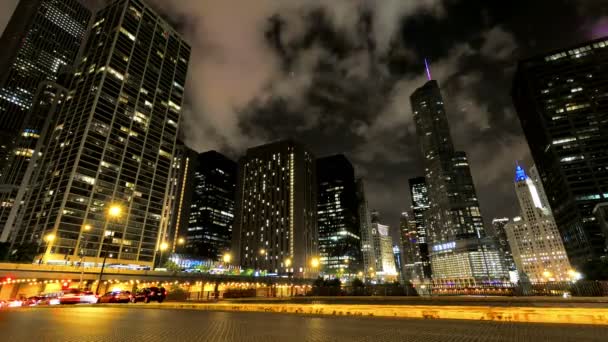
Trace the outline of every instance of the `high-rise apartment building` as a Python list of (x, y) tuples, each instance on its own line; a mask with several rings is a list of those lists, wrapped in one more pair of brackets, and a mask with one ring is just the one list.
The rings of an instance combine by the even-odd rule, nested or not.
[(237, 205), (232, 242), (234, 258), (243, 267), (306, 278), (315, 277), (319, 272), (316, 177), (315, 157), (306, 149), (294, 141), (286, 140), (248, 149), (245, 156), (239, 161), (237, 192)]
[(598, 203), (608, 200), (608, 110), (608, 86), (604, 80), (608, 78), (608, 38), (603, 38), (573, 47), (552, 52), (521, 61), (516, 72), (512, 93), (514, 103), (530, 148), (535, 163), (537, 167), (558, 227), (571, 262), (579, 268), (590, 259), (597, 259), (606, 254), (606, 238), (593, 214), (593, 209)]
[(192, 196), (194, 179), (194, 170), (197, 160), (198, 154), (187, 146), (182, 141), (178, 141), (175, 148), (171, 170), (169, 196), (169, 201), (168, 206), (170, 209), (169, 215), (166, 221), (168, 225), (167, 232), (168, 239), (171, 241), (171, 253), (179, 252), (182, 253), (186, 250), (186, 239), (188, 231), (190, 208), (190, 204)]
[(442, 95), (437, 82), (430, 79), (426, 84), (416, 90), (410, 97), (419, 142), (424, 159), (425, 175), (428, 190), (429, 208), (425, 215), (433, 278), (442, 281), (459, 282), (465, 285), (477, 280), (506, 279), (507, 274), (495, 245), (491, 240), (486, 238), (478, 201), (466, 153), (454, 149)]
[(69, 95), (62, 105), (45, 140), (43, 152), (25, 198), (24, 210), (16, 224), (15, 243), (40, 242), (39, 259), (50, 263), (69, 261), (84, 255), (87, 262), (99, 262), (107, 256), (108, 262), (119, 264), (152, 265), (160, 247), (172, 243), (168, 231), (170, 177), (183, 99), (190, 48), (169, 24), (140, 0), (119, 0), (96, 13), (86, 46), (69, 88)]
[(415, 222), (416, 232), (416, 239), (419, 251), (420, 259), (422, 263), (423, 278), (431, 278), (431, 269), (429, 255), (426, 216), (430, 206), (428, 194), (428, 189), (425, 177), (417, 177), (408, 180), (412, 204), (412, 214), (407, 220)]
[(515, 182), (515, 188), (521, 210), (521, 217), (516, 218), (504, 227), (518, 271), (524, 274), (531, 282), (546, 281), (561, 281), (574, 280), (575, 273), (571, 268), (565, 249), (550, 208), (543, 204), (544, 192), (542, 185), (530, 178), (519, 164), (516, 169)]
[(594, 214), (599, 223), (601, 229), (603, 233), (607, 236), (608, 236), (608, 202), (604, 202), (597, 205), (596, 206), (593, 211)]
[(90, 11), (77, 0), (23, 0), (18, 3), (14, 13), (0, 38), (0, 45), (3, 51), (0, 55), (0, 173), (8, 163), (6, 159), (12, 151), (14, 141), (23, 131), (24, 118), (34, 103), (34, 98), (40, 83), (44, 81), (55, 82), (62, 68), (72, 66), (75, 61), (92, 15)]
[(319, 253), (323, 272), (330, 274), (341, 273), (356, 274), (362, 269), (361, 236), (354, 168), (348, 159), (343, 155), (335, 155), (317, 159), (317, 195), (319, 243)]
[[(48, 115), (52, 117), (55, 106), (51, 106), (55, 98), (59, 101), (61, 96), (56, 97), (58, 88), (65, 85), (65, 77), (60, 81), (60, 74), (68, 70), (75, 62), (86, 32), (92, 13), (77, 0), (60, 1), (56, 0), (25, 0), (19, 2), (0, 40), (3, 51), (0, 55), (0, 229), (4, 232), (0, 239), (5, 242), (12, 227), (15, 214), (21, 201), (16, 199), (19, 189)], [(12, 220), (7, 226), (10, 215)]]
[(238, 167), (236, 162), (215, 151), (208, 151), (198, 155), (194, 168), (194, 177), (190, 186), (193, 187), (190, 203), (190, 212), (187, 232), (186, 249), (189, 254), (221, 261), (221, 256), (229, 251), (231, 247), (231, 240), (234, 222), (236, 188)]
[(361, 240), (361, 249), (364, 273), (368, 273), (372, 269), (376, 268), (376, 254), (373, 241), (372, 228), (371, 213), (365, 192), (365, 184), (363, 179), (360, 178), (356, 180), (358, 207), (358, 216), (360, 224)]

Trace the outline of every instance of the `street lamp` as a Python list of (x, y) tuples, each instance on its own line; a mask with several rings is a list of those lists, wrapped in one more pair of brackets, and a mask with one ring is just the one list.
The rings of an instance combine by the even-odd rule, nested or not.
[(88, 242), (88, 236), (84, 236), (83, 232), (90, 232), (91, 228), (92, 228), (90, 224), (87, 224), (83, 226), (83, 231), (80, 235), (80, 237), (81, 241), (84, 237), (84, 248), (82, 247), (80, 241), (79, 244), (79, 252), (81, 259), (80, 261), (81, 265), (81, 272), (79, 286), (81, 287), (83, 283), (84, 273), (84, 262), (85, 256), (84, 249), (86, 246)]
[(49, 234), (44, 237), (46, 238), (44, 238), (47, 243), (49, 243), (55, 240), (55, 235), (53, 234)]
[(177, 242), (179, 244), (177, 245), (181, 245), (185, 244), (185, 239), (182, 237), (180, 237)]
[(163, 242), (160, 243), (159, 247), (160, 255), (159, 259), (158, 264), (157, 266), (161, 266), (162, 260), (163, 255), (164, 251), (168, 249), (169, 245), (168, 243), (163, 241)]
[(223, 261), (225, 264), (229, 264), (231, 260), (231, 254), (229, 253), (225, 253), (223, 256)]
[(311, 260), (311, 267), (314, 269), (318, 268), (320, 263), (318, 258), (317, 257), (313, 257)]
[[(108, 209), (105, 222), (104, 227), (107, 227), (110, 219), (115, 219), (119, 218), (122, 214), (123, 208), (118, 204), (111, 204)], [(101, 268), (96, 289), (96, 294), (99, 294), (99, 290), (101, 283), (106, 262), (108, 255), (108, 245), (105, 241), (109, 236), (104, 235), (101, 240), (102, 246), (105, 246), (104, 251), (104, 257)]]

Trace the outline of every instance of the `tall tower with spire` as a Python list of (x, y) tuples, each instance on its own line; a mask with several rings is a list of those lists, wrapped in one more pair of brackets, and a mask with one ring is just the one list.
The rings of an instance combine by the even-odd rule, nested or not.
[(424, 159), (425, 176), (428, 186), (429, 208), (426, 214), (429, 247), (433, 277), (435, 280), (458, 281), (467, 284), (471, 281), (506, 278), (507, 274), (503, 261), (494, 243), (486, 237), (478, 200), (466, 153), (455, 149), (451, 135), (443, 98), (437, 81), (432, 80), (427, 60), (425, 60), (427, 76), (430, 80), (412, 94), (410, 98), (418, 139)]
[(522, 166), (516, 165), (514, 185), (521, 211), (521, 216), (516, 218), (505, 226), (507, 237), (518, 271), (526, 275), (531, 282), (551, 281), (560, 281), (575, 280), (579, 276), (571, 267), (563, 243), (552, 214), (551, 208), (547, 205), (542, 184), (528, 175)]

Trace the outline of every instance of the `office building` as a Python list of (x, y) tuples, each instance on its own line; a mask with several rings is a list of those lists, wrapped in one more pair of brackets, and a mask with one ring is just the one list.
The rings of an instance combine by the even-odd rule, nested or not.
[(506, 223), (505, 229), (510, 247), (519, 272), (525, 274), (525, 278), (533, 282), (578, 280), (573, 278), (575, 274), (570, 265), (565, 249), (550, 208), (543, 204), (544, 191), (542, 185), (530, 178), (519, 164), (516, 169), (515, 182), (515, 187), (521, 211), (521, 217), (517, 217), (510, 223)]
[(181, 113), (190, 48), (173, 28), (148, 6), (137, 0), (116, 1), (96, 13), (82, 58), (69, 87), (69, 95), (61, 107), (45, 140), (42, 154), (26, 195), (23, 213), (17, 221), (14, 243), (39, 242), (39, 260), (51, 263), (73, 261), (83, 254), (87, 262), (99, 263), (107, 256), (108, 263), (152, 266), (159, 250), (163, 252), (171, 242), (168, 230), (170, 176)]
[(451, 136), (443, 99), (438, 83), (430, 79), (426, 84), (416, 90), (410, 97), (419, 142), (424, 159), (425, 174), (429, 203), (429, 207), (425, 214), (427, 232), (433, 279), (440, 281), (456, 282), (466, 285), (480, 281), (506, 278), (507, 274), (495, 245), (486, 235), (468, 160), (465, 153), (455, 150)]
[(363, 179), (359, 178), (356, 182), (357, 189), (358, 211), (358, 216), (360, 224), (361, 240), (361, 246), (364, 274), (369, 274), (370, 270), (376, 268), (376, 254), (373, 241), (372, 229), (371, 212), (367, 200), (365, 192), (365, 184)]
[(237, 205), (232, 247), (234, 259), (243, 267), (280, 274), (289, 274), (294, 276), (307, 278), (316, 277), (319, 271), (318, 246), (316, 173), (315, 158), (306, 148), (295, 142), (287, 140), (248, 149), (245, 156), (239, 161), (237, 192)]
[(317, 159), (316, 165), (317, 169), (317, 203), (318, 213), (317, 211), (319, 238), (319, 253), (323, 272), (327, 274), (345, 273), (350, 274), (357, 274), (362, 268), (361, 238), (354, 168), (348, 159), (343, 155), (335, 155)]
[[(77, 0), (60, 1), (56, 0), (24, 0), (19, 2), (4, 32), (0, 38), (0, 46), (3, 51), (0, 55), (0, 229), (4, 233), (0, 236), (0, 241), (6, 241), (9, 232), (13, 227), (15, 214), (21, 201), (16, 199), (22, 181), (40, 136), (47, 117), (52, 115), (55, 108), (51, 103), (62, 100), (57, 91), (61, 86), (65, 86), (65, 77), (60, 81), (60, 74), (68, 70), (75, 62), (86, 32), (92, 13)], [(12, 221), (7, 224), (10, 215)]]
[(428, 189), (425, 177), (417, 177), (408, 180), (412, 205), (412, 215), (408, 218), (408, 222), (414, 220), (416, 229), (416, 240), (419, 248), (420, 260), (422, 263), (423, 278), (431, 279), (431, 272), (428, 243), (426, 216), (430, 207), (428, 193)]
[(198, 155), (194, 168), (194, 177), (191, 184), (193, 188), (190, 203), (189, 221), (187, 230), (186, 249), (190, 255), (217, 260), (222, 260), (222, 255), (229, 252), (231, 247), (231, 240), (234, 222), (235, 201), (238, 166), (236, 162), (215, 151), (208, 151)]
[(505, 228), (506, 225), (512, 221), (508, 218), (496, 218), (492, 220), (492, 226), (493, 230), (492, 235), (496, 243), (496, 244), (504, 259), (505, 265), (510, 273), (511, 272), (516, 271), (516, 267), (511, 250), (510, 246), (508, 242), (507, 235)]
[(579, 270), (587, 261), (605, 256), (606, 238), (593, 214), (594, 206), (608, 199), (608, 124), (608, 102), (604, 94), (608, 93), (608, 86), (605, 81), (608, 77), (608, 38), (603, 38), (573, 47), (558, 50), (521, 61), (516, 72), (512, 93), (514, 103), (551, 208), (570, 260)]
[(29, 110), (34, 105), (34, 98), (40, 83), (44, 81), (55, 82), (62, 68), (73, 65), (85, 36), (91, 15), (90, 11), (77, 0), (24, 0), (19, 2), (0, 39), (0, 45), (3, 51), (0, 55), (0, 173), (4, 169), (16, 138), (22, 133), (24, 120)]
[[(598, 222), (603, 233), (607, 236), (608, 236), (608, 202), (604, 202), (599, 204), (595, 207), (593, 212)], [(607, 246), (606, 246), (608, 249), (608, 239), (607, 242)]]
[[(425, 262), (423, 259), (421, 245), (426, 246), (426, 244), (421, 244), (419, 238), (417, 226), (415, 218), (407, 212), (403, 212), (400, 219), (400, 231), (402, 262), (401, 270), (404, 281), (415, 282), (420, 282), (426, 278), (430, 278), (430, 265), (427, 258)], [(429, 273), (427, 277), (426, 271)]]

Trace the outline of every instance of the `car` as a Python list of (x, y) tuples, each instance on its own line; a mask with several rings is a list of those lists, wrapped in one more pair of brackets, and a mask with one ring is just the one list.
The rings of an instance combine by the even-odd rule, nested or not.
[(24, 302), (24, 306), (34, 306), (41, 305), (45, 304), (44, 299), (45, 301), (45, 297), (43, 296), (34, 296), (27, 298)]
[(129, 303), (131, 300), (131, 293), (128, 291), (111, 291), (99, 297), (99, 299), (98, 303)]
[(13, 308), (17, 307), (21, 307), (24, 306), (24, 302), (21, 300), (8, 300), (7, 303), (6, 307)]
[(138, 291), (132, 295), (131, 301), (132, 303), (141, 302), (149, 303), (151, 301), (156, 301), (161, 304), (166, 298), (167, 292), (163, 287), (157, 288), (159, 287), (151, 287), (149, 288), (144, 288)]
[(59, 304), (79, 304), (84, 303), (89, 304), (93, 304), (97, 303), (99, 298), (93, 292), (89, 291), (83, 291), (76, 289), (71, 289), (64, 291), (63, 295), (59, 297)]

